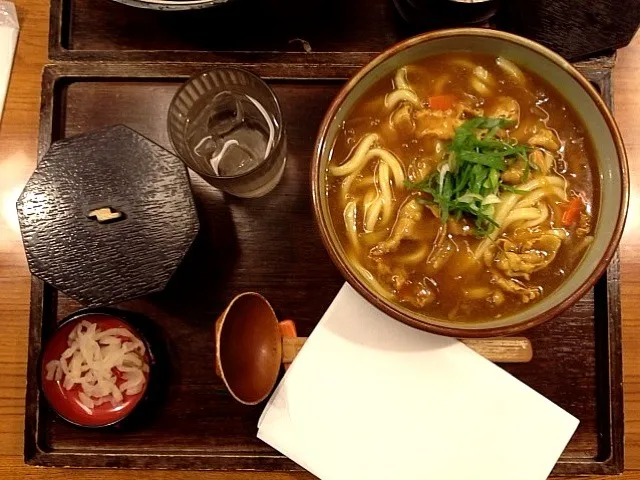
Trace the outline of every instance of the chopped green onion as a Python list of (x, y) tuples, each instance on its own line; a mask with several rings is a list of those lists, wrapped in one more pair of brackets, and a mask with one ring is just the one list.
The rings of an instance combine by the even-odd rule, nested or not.
[(488, 194), (482, 201), (482, 205), (490, 205), (500, 203), (501, 201), (497, 195), (493, 194)]
[(525, 164), (524, 181), (528, 177), (531, 167), (527, 158), (529, 147), (496, 138), (498, 130), (513, 125), (512, 121), (502, 118), (474, 117), (456, 128), (455, 135), (448, 147), (447, 159), (431, 175), (415, 183), (405, 181), (405, 186), (424, 193), (430, 196), (417, 198), (420, 203), (430, 205), (437, 205), (443, 224), (451, 215), (458, 220), (465, 216), (475, 219), (475, 233), (479, 236), (486, 236), (498, 225), (493, 218), (496, 204), (500, 203), (500, 192), (507, 191), (519, 194), (525, 193), (501, 182), (500, 172), (507, 170), (519, 158), (524, 158)]

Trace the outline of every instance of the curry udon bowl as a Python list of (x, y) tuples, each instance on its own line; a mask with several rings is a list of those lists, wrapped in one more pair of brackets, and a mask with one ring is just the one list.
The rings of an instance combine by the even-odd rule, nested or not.
[[(532, 41), (507, 33), (483, 29), (464, 28), (431, 32), (403, 41), (384, 52), (362, 69), (344, 86), (331, 105), (322, 122), (314, 150), (311, 177), (314, 211), (323, 242), (334, 262), (348, 282), (371, 303), (394, 318), (409, 325), (438, 334), (461, 337), (484, 337), (511, 334), (525, 330), (553, 318), (580, 299), (594, 284), (605, 270), (616, 250), (623, 229), (628, 203), (628, 177), (626, 157), (620, 134), (611, 114), (595, 89), (574, 67), (560, 56)], [(515, 223), (514, 229), (521, 227), (533, 235), (547, 225), (546, 238), (552, 244), (564, 245), (553, 250), (545, 250), (530, 243), (522, 243), (515, 247), (511, 239), (503, 239), (497, 235), (509, 235), (506, 230), (509, 216), (493, 223), (497, 227), (488, 227), (484, 234), (491, 238), (488, 243), (494, 242), (488, 257), (473, 246), (477, 263), (484, 261), (491, 280), (488, 286), (495, 298), (487, 296), (484, 300), (502, 304), (508, 296), (508, 303), (513, 301), (511, 287), (520, 289), (524, 279), (529, 279), (529, 273), (510, 263), (506, 264), (508, 274), (515, 276), (506, 278), (507, 274), (495, 269), (493, 261), (500, 262), (509, 257), (506, 252), (518, 255), (523, 252), (544, 257), (543, 264), (549, 265), (548, 261), (558, 257), (563, 248), (569, 257), (576, 252), (573, 257), (574, 262), (569, 270), (559, 265), (550, 281), (552, 286), (545, 291), (542, 286), (537, 288), (539, 293), (527, 300), (523, 294), (521, 305), (496, 314), (487, 311), (488, 305), (481, 302), (472, 307), (466, 306), (467, 318), (459, 318), (456, 313), (446, 314), (434, 307), (416, 308), (420, 303), (406, 302), (400, 295), (402, 285), (395, 292), (391, 286), (388, 291), (381, 290), (380, 283), (353, 253), (353, 246), (357, 246), (359, 215), (362, 215), (363, 233), (376, 233), (367, 226), (370, 219), (374, 226), (379, 219), (384, 220), (384, 201), (370, 217), (366, 210), (376, 203), (380, 190), (368, 197), (364, 194), (350, 202), (350, 194), (344, 194), (353, 184), (343, 191), (345, 183), (335, 183), (332, 175), (336, 176), (340, 166), (357, 157), (359, 148), (368, 155), (373, 153), (372, 146), (378, 141), (378, 150), (384, 150), (385, 140), (383, 133), (378, 135), (366, 147), (366, 134), (356, 134), (354, 138), (341, 140), (347, 146), (343, 147), (344, 152), (340, 153), (337, 141), (351, 134), (347, 130), (352, 113), (365, 109), (371, 92), (380, 92), (379, 86), (382, 79), (391, 79), (388, 85), (398, 99), (392, 95), (384, 96), (385, 107), (396, 108), (392, 114), (407, 109), (412, 120), (408, 123), (411, 132), (416, 131), (418, 122), (424, 109), (432, 109), (431, 117), (444, 117), (457, 109), (460, 116), (454, 126), (458, 127), (470, 118), (468, 113), (459, 113), (463, 110), (472, 111), (474, 107), (485, 105), (485, 112), (492, 108), (492, 99), (483, 103), (472, 95), (478, 103), (458, 108), (458, 104), (450, 104), (450, 100), (438, 90), (438, 98), (431, 97), (425, 102), (419, 91), (419, 79), (413, 86), (411, 76), (400, 70), (406, 65), (416, 65), (436, 59), (441, 62), (455, 55), (474, 55), (505, 59), (520, 67), (524, 71), (539, 79), (541, 86), (545, 84), (555, 93), (549, 95), (549, 109), (554, 108), (552, 95), (556, 95), (557, 101), (566, 106), (552, 112), (558, 125), (558, 118), (573, 119), (577, 125), (575, 129), (585, 141), (590, 153), (582, 162), (567, 157), (574, 147), (574, 136), (567, 137), (567, 144), (562, 138), (559, 128), (549, 126), (558, 141), (550, 144), (538, 143), (537, 132), (542, 132), (550, 121), (548, 112), (542, 127), (538, 128), (537, 120), (532, 120), (533, 127), (526, 127), (524, 132), (529, 132), (524, 149), (513, 157), (507, 165), (525, 165), (527, 173), (523, 173), (515, 189), (508, 185), (503, 166), (497, 170), (498, 179), (497, 188), (488, 179), (481, 188), (495, 188), (494, 192), (502, 192), (495, 208), (488, 209), (487, 197), (481, 197), (482, 203), (475, 204), (485, 211), (491, 211), (494, 219), (498, 219), (507, 198), (533, 192), (531, 184), (524, 181), (528, 178), (538, 178), (545, 188), (536, 198), (541, 198), (553, 189), (553, 183), (552, 172), (562, 178), (562, 188), (556, 191), (557, 198), (547, 204), (536, 203), (537, 212), (545, 212), (545, 223)], [(454, 167), (451, 153), (439, 153), (441, 159), (437, 165), (436, 173), (431, 172), (430, 181), (422, 185), (407, 173), (403, 176), (403, 171), (393, 168), (393, 158), (388, 159), (383, 173), (381, 165), (385, 162), (381, 152), (378, 167), (361, 167), (354, 175), (366, 168), (371, 168), (369, 184), (378, 190), (381, 182), (397, 189), (403, 178), (415, 183), (403, 183), (408, 188), (425, 188), (419, 194), (428, 193), (427, 198), (413, 203), (433, 204), (435, 199), (434, 191), (442, 197), (446, 188), (448, 175), (453, 175), (453, 169), (460, 174), (462, 152), (453, 148), (457, 142), (467, 141), (458, 137), (458, 130), (450, 126), (450, 143), (435, 140), (434, 153), (455, 151), (457, 160)], [(489, 139), (488, 145), (498, 139), (503, 142), (500, 147), (502, 152), (518, 146), (518, 126), (527, 119), (518, 105), (516, 120), (493, 125), (480, 123), (478, 129), (473, 131), (473, 137), (481, 141)], [(594, 197), (585, 202), (579, 187), (574, 188), (572, 177), (578, 178), (582, 173), (573, 174), (571, 165), (592, 173), (583, 181), (588, 195)], [(432, 213), (442, 226), (445, 236), (454, 231), (446, 218), (440, 218), (447, 204), (437, 203), (436, 208), (430, 207)], [(460, 293), (445, 283), (438, 284), (436, 292), (445, 303), (454, 301)], [(337, 190), (342, 192), (346, 206), (344, 212), (332, 210), (331, 196)], [(401, 217), (411, 218), (411, 213), (405, 215), (401, 209), (412, 200), (405, 200), (400, 209), (396, 211), (387, 231), (390, 235)], [(486, 78), (487, 72), (483, 67), (480, 78), (485, 82), (484, 86), (501, 84), (500, 91), (512, 80)], [(481, 232), (480, 223), (485, 221), (477, 214), (475, 227), (469, 227), (467, 218), (462, 214), (454, 222), (467, 223), (464, 228), (472, 228), (476, 239)], [(380, 243), (375, 246), (376, 251), (369, 249), (371, 244), (366, 244), (365, 250), (369, 256), (380, 254)], [(534, 85), (529, 85), (526, 93), (535, 97), (541, 90)], [(527, 107), (533, 113), (547, 99), (541, 99)], [(588, 240), (565, 246), (565, 240), (578, 239), (586, 235)], [(399, 116), (394, 120), (389, 115), (389, 121), (394, 129), (399, 128)], [(502, 293), (496, 285), (503, 287), (501, 278), (511, 282)], [(517, 206), (531, 207), (530, 203), (513, 200)], [(485, 151), (478, 147), (468, 156), (470, 163), (475, 153)], [(536, 163), (536, 159), (549, 158), (551, 163), (544, 166), (544, 162)], [(497, 114), (478, 113), (474, 115), (495, 118)], [(482, 171), (491, 173), (492, 169), (485, 165), (477, 168)], [(470, 252), (470, 245), (476, 241), (470, 238), (464, 242)], [(348, 181), (364, 182), (362, 177), (353, 177)], [(559, 162), (566, 160), (568, 164), (560, 169)], [(418, 213), (418, 220), (431, 213)], [(362, 205), (365, 213), (358, 213), (358, 205)], [(494, 236), (486, 231), (501, 230)], [(435, 251), (438, 233), (431, 248)], [(467, 99), (454, 98), (457, 102), (464, 103)], [(456, 72), (448, 72), (454, 74), (450, 77), (455, 83)], [(531, 208), (517, 211), (532, 213)], [(455, 278), (465, 280), (464, 273)], [(413, 167), (402, 164), (406, 171)], [(458, 182), (470, 181), (455, 177)], [(475, 202), (473, 196), (465, 202)], [(455, 208), (461, 208), (461, 198)], [(575, 203), (577, 210), (569, 212)], [(530, 242), (538, 242), (542, 237), (538, 237)], [(350, 237), (349, 230), (353, 231), (355, 236)], [(345, 166), (343, 170), (350, 171), (349, 166)], [(580, 235), (577, 230), (585, 227)], [(533, 176), (528, 177), (530, 167)], [(421, 97), (418, 102), (412, 97)], [(363, 190), (372, 189), (364, 185)], [(444, 225), (448, 226), (449, 230), (444, 230)], [(373, 122), (370, 126), (381, 124)], [(508, 158), (503, 155), (504, 163)], [(443, 165), (452, 166), (443, 169)], [(554, 235), (562, 240), (555, 240)], [(435, 112), (439, 108), (443, 111)]]

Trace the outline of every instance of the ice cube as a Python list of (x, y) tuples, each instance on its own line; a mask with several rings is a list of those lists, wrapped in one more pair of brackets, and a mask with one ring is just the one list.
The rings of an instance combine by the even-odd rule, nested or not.
[(252, 155), (252, 153), (241, 145), (235, 140), (230, 140), (225, 144), (226, 148), (219, 157), (218, 166), (219, 175), (227, 176), (243, 174), (251, 169), (261, 160)]
[(209, 134), (213, 136), (224, 136), (242, 124), (244, 120), (244, 112), (242, 104), (241, 97), (229, 91), (222, 91), (213, 98), (207, 110), (210, 116), (208, 117), (207, 127)]
[(215, 139), (210, 135), (201, 139), (194, 147), (193, 152), (196, 156), (205, 158), (210, 159), (214, 154), (218, 148), (217, 144), (220, 139)]

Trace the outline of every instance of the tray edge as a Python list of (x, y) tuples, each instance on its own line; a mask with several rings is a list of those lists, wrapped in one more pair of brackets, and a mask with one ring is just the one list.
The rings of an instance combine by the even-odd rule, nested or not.
[[(617, 251), (606, 272), (607, 304), (608, 321), (607, 326), (609, 341), (605, 350), (609, 367), (605, 381), (609, 384), (608, 394), (610, 410), (609, 414), (610, 454), (601, 461), (589, 458), (560, 460), (552, 472), (552, 476), (589, 475), (605, 475), (622, 473), (624, 465), (624, 420), (623, 416), (622, 355), (619, 280), (619, 255)], [(24, 460), (29, 465), (57, 467), (79, 466), (76, 459), (82, 458), (83, 467), (100, 468), (112, 468), (116, 466), (103, 454), (80, 453), (76, 454), (47, 451), (40, 442), (42, 432), (38, 431), (41, 405), (37, 375), (38, 357), (42, 342), (42, 318), (47, 308), (52, 308), (56, 291), (35, 277), (32, 277), (30, 314), (25, 424)], [(57, 83), (65, 78), (124, 77), (117, 70), (130, 68), (137, 78), (166, 78), (166, 72), (170, 71), (173, 78), (188, 77), (199, 64), (178, 62), (164, 65), (165, 69), (159, 69), (158, 65), (118, 64), (101, 63), (90, 67), (80, 64), (47, 64), (43, 70), (41, 100), (41, 116), (38, 143), (38, 160), (43, 156), (51, 142), (53, 131), (54, 101)], [(590, 80), (598, 85), (607, 105), (612, 109), (611, 70), (589, 63), (579, 70)], [(279, 467), (268, 470), (286, 472), (303, 470), (297, 465), (282, 455), (264, 456), (253, 455), (253, 461), (259, 464), (254, 466), (251, 461), (243, 467), (194, 467), (198, 470), (264, 471), (265, 459), (271, 458), (275, 461), (290, 463), (290, 468)], [(194, 465), (190, 463), (182, 467), (160, 461), (168, 462), (185, 457), (181, 455), (165, 455), (153, 454), (142, 457), (150, 459), (154, 469), (193, 469)], [(341, 80), (353, 73), (354, 67), (348, 66), (328, 76), (312, 76), (303, 68), (301, 80)], [(252, 65), (257, 73), (267, 78), (293, 80), (291, 76), (282, 78), (280, 67), (274, 64)], [(220, 455), (216, 456), (199, 456), (203, 459), (246, 458), (239, 455)], [(119, 468), (142, 469), (149, 468), (142, 463)], [(609, 276), (615, 278), (618, 282), (610, 282)], [(83, 461), (90, 458), (94, 461)]]

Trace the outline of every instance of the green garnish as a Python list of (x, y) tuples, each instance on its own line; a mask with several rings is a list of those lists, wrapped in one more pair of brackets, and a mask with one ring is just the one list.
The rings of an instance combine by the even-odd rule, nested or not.
[(418, 201), (424, 204), (438, 206), (442, 223), (446, 222), (450, 216), (460, 219), (463, 215), (475, 220), (475, 233), (479, 236), (487, 236), (498, 224), (494, 221), (495, 205), (500, 203), (499, 194), (503, 191), (518, 193), (525, 193), (501, 182), (500, 173), (506, 170), (518, 159), (523, 159), (525, 164), (523, 176), (523, 181), (527, 180), (531, 167), (527, 157), (529, 147), (512, 143), (495, 138), (497, 131), (513, 124), (510, 120), (502, 118), (476, 117), (465, 122), (455, 130), (455, 135), (448, 149), (445, 162), (440, 164), (437, 171), (415, 184), (405, 180), (406, 187), (428, 194), (430, 198), (420, 197)]
[(515, 193), (521, 195), (528, 193), (527, 191), (517, 189), (514, 187), (510, 185), (505, 184), (501, 184), (501, 188), (503, 191), (507, 191), (513, 193)]

